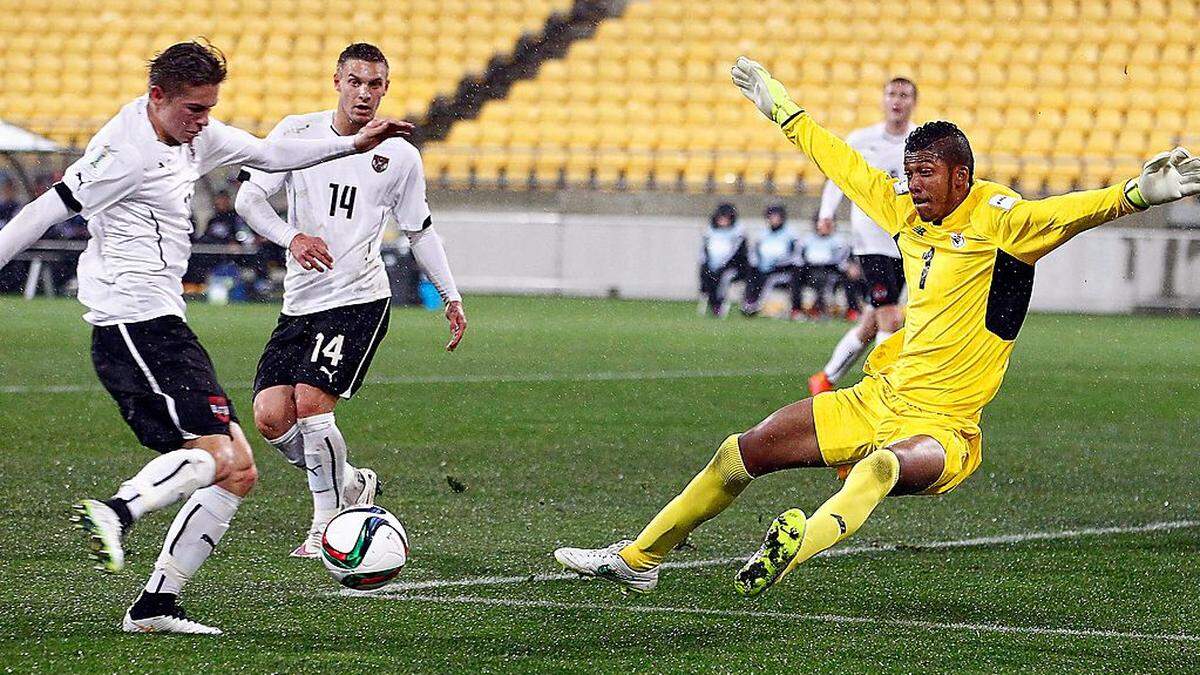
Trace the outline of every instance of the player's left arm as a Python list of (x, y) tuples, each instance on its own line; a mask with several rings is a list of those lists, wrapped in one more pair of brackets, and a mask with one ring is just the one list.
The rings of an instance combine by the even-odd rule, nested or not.
[(229, 164), (239, 164), (269, 172), (300, 170), (333, 159), (371, 150), (385, 140), (411, 133), (413, 126), (410, 122), (377, 118), (368, 123), (356, 135), (326, 139), (308, 139), (284, 137), (261, 139), (247, 132), (212, 119), (205, 130), (206, 144), (201, 173)]
[(408, 238), (414, 257), (446, 304), (445, 315), (451, 331), (451, 338), (446, 347), (446, 351), (454, 351), (462, 340), (467, 324), (461, 296), (456, 286), (442, 239), (433, 227), (431, 213), (427, 202), (425, 179), (419, 154), (397, 189), (397, 199), (393, 209), (393, 216)]
[(1023, 200), (1013, 195), (997, 194), (990, 199), (981, 222), (982, 229), (999, 248), (1022, 261), (1031, 264), (1080, 233), (1134, 212), (1200, 193), (1200, 158), (1193, 157), (1182, 147), (1153, 158), (1145, 164), (1139, 177), (1107, 188), (1074, 192), (1038, 200)]

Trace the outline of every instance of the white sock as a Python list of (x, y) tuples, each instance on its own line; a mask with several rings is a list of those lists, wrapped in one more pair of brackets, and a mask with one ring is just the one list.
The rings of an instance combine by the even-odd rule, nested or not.
[(231, 521), (238, 509), (242, 499), (219, 486), (213, 485), (194, 492), (177, 514), (168, 532), (154, 569), (145, 587), (146, 592), (179, 594), (182, 588), (211, 554), (229, 527)]
[(135, 521), (145, 514), (165, 507), (192, 494), (196, 490), (211, 485), (215, 476), (216, 462), (207, 451), (197, 448), (186, 448), (164, 453), (148, 463), (133, 477), (124, 482), (117, 491), (115, 497), (124, 501)]
[(301, 469), (305, 469), (304, 446), (304, 440), (298, 424), (293, 426), (281, 436), (275, 439), (267, 439), (267, 442), (281, 452), (289, 463)]
[(313, 525), (323, 524), (344, 506), (342, 495), (347, 469), (345, 440), (336, 425), (333, 412), (302, 418), (297, 421), (304, 439), (304, 453), (310, 490), (313, 497), (314, 512)]
[(857, 361), (865, 348), (865, 344), (859, 340), (857, 333), (858, 329), (856, 327), (849, 330), (841, 339), (834, 349), (831, 359), (823, 369), (830, 382), (835, 383), (842, 378)]
[(876, 335), (875, 342), (876, 345), (883, 343), (887, 339), (891, 337), (895, 333), (882, 330), (878, 330)]

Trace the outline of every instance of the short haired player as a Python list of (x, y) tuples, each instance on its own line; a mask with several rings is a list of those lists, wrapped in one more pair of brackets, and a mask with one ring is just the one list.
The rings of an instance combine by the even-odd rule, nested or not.
[(220, 166), (242, 163), (268, 172), (295, 169), (373, 149), (383, 141), (411, 130), (411, 124), (382, 119), (349, 137), (322, 140), (280, 139), (262, 140), (211, 118), (226, 71), (224, 56), (208, 43), (186, 42), (170, 46), (149, 63), (148, 93), (127, 104), (91, 140), (83, 156), (68, 168), (61, 183), (29, 204), (0, 233), (0, 267), (42, 235), (52, 225), (80, 213), (87, 219), (91, 238), (78, 264), (79, 299), (89, 309), (83, 318), (92, 325), (92, 358), (97, 374), (141, 444), (162, 454), (121, 485), (110, 500), (85, 499), (75, 506), (77, 524), (87, 532), (99, 568), (114, 573), (124, 568), (123, 536), (133, 524), (147, 514), (186, 499), (171, 526), (148, 583), (124, 617), (123, 630), (133, 632), (220, 633), (219, 629), (187, 619), (178, 602), (180, 591), (216, 547), (257, 476), (251, 451), (208, 355), (186, 323), (181, 281), (191, 252), (191, 201), (198, 178)]
[[(443, 298), (452, 335), (447, 350), (454, 351), (468, 325), (441, 240), (432, 225), (420, 155), (406, 140), (395, 138), (382, 143), (370, 153), (346, 157), (298, 171), (284, 173), (246, 172), (235, 206), (254, 230), (289, 250), (282, 313), (259, 362), (254, 387), (254, 419), (259, 432), (295, 466), (306, 471), (314, 512), (304, 541), (291, 552), (294, 557), (319, 558), (323, 529), (337, 511), (349, 505), (373, 503), (379, 485), (374, 471), (348, 464), (347, 444), (334, 419), (339, 400), (348, 399), (361, 387), (372, 359), (388, 328), (391, 292), (380, 251), (386, 223), (392, 218), (407, 236), (415, 256)], [(286, 117), (268, 137), (330, 140), (352, 135), (371, 123), (388, 88), (388, 62), (376, 46), (358, 43), (348, 46), (339, 57), (332, 82), (339, 98), (336, 109)], [(288, 220), (284, 222), (266, 200), (283, 187), (287, 192)]]

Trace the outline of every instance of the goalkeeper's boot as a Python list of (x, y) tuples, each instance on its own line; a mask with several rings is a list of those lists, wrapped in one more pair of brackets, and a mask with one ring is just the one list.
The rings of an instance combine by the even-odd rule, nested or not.
[(554, 551), (554, 558), (566, 568), (584, 577), (595, 577), (609, 580), (618, 583), (625, 589), (644, 594), (654, 589), (658, 583), (659, 565), (644, 571), (633, 570), (619, 555), (619, 551), (633, 542), (629, 540), (624, 540), (600, 549), (560, 548)]
[(125, 615), (122, 624), (122, 631), (132, 633), (163, 633), (219, 635), (223, 632), (218, 628), (202, 624), (188, 618), (183, 610), (178, 604), (176, 595), (165, 593), (151, 593), (143, 591)]
[(124, 529), (116, 512), (103, 502), (92, 499), (85, 499), (73, 505), (71, 520), (77, 528), (87, 533), (91, 557), (96, 561), (95, 569), (110, 573), (120, 572), (124, 567), (124, 556), (123, 541)]
[(773, 585), (783, 576), (789, 565), (799, 552), (806, 527), (806, 515), (799, 509), (791, 509), (781, 514), (772, 522), (758, 551), (752, 555), (736, 575), (734, 583), (736, 589), (740, 594), (750, 597), (757, 596)]
[(808, 387), (811, 395), (814, 396), (824, 392), (833, 391), (835, 387), (834, 383), (830, 381), (826, 373), (822, 370), (812, 375), (808, 380)]

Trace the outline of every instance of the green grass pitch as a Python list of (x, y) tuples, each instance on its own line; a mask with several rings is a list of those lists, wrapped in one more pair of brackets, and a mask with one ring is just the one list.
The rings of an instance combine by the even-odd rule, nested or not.
[[(227, 630), (217, 639), (122, 635), (118, 622), (152, 565), (172, 513), (150, 515), (130, 534), (130, 568), (112, 578), (90, 570), (81, 535), (67, 526), (67, 506), (80, 496), (106, 496), (153, 455), (138, 446), (91, 372), (89, 332), (74, 301), (0, 302), (0, 668), (61, 672), (246, 671), (398, 672), (431, 671), (987, 671), (1008, 670), (1160, 672), (1195, 668), (1200, 658), (1200, 551), (1198, 453), (1200, 358), (1195, 320), (1033, 315), (1022, 332), (1005, 384), (984, 415), (984, 465), (948, 497), (888, 499), (848, 546), (880, 549), (815, 559), (757, 602), (736, 597), (730, 582), (736, 562), (667, 569), (655, 594), (626, 598), (608, 583), (538, 578), (559, 572), (548, 553), (558, 545), (602, 545), (634, 533), (705, 464), (719, 441), (805, 393), (805, 377), (822, 363), (846, 325), (701, 319), (690, 304), (529, 298), (468, 298), (470, 330), (459, 354), (444, 354), (445, 326), (438, 313), (398, 309), (364, 390), (337, 412), (355, 464), (377, 469), (388, 490), (381, 502), (406, 522), (414, 547), (402, 589), (377, 597), (342, 596), (318, 563), (287, 558), (307, 523), (310, 504), (303, 477), (251, 430), (249, 381), (278, 309), (270, 306), (191, 307), (190, 322), (212, 355), (255, 445), (262, 479), (216, 552), (184, 594), (190, 613)], [(732, 559), (753, 552), (770, 517), (790, 506), (813, 509), (837, 486), (830, 471), (780, 473), (760, 480), (732, 508), (694, 534), (676, 562)], [(1129, 531), (1030, 539), (1027, 535), (1106, 527)], [(440, 586), (434, 582), (499, 576), (536, 580)], [(974, 538), (992, 542), (971, 546), (920, 546)], [(1155, 523), (1176, 523), (1169, 530), (1137, 531)]]

